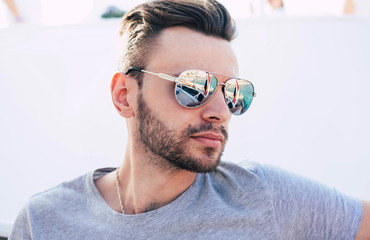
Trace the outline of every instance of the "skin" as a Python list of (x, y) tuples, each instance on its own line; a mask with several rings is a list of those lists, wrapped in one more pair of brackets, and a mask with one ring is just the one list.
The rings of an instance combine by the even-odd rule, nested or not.
[(16, 6), (14, 2), (14, 0), (4, 0), (4, 2), (7, 6), (8, 8), (15, 17), (19, 17), (19, 14)]
[(355, 6), (356, 8), (354, 1), (352, 0), (346, 0), (345, 3), (344, 9), (343, 13), (346, 14), (354, 14), (355, 12)]
[[(214, 96), (207, 104), (195, 109), (187, 109), (178, 104), (173, 93), (174, 89), (173, 83), (145, 74), (143, 88), (139, 90), (136, 80), (121, 73), (116, 73), (112, 79), (111, 86), (112, 100), (119, 114), (127, 120), (128, 138), (125, 156), (119, 172), (120, 188), (125, 214), (138, 214), (157, 209), (173, 201), (189, 187), (195, 179), (197, 173), (175, 167), (165, 159), (150, 151), (140, 139), (138, 115), (140, 111), (137, 98), (141, 95), (147, 106), (158, 120), (163, 123), (179, 137), (188, 126), (198, 127), (204, 124), (211, 124), (216, 128), (223, 128), (227, 131), (231, 115), (219, 86)], [(153, 72), (175, 75), (185, 70), (192, 69), (206, 70), (232, 76), (238, 76), (238, 64), (230, 43), (225, 40), (205, 35), (183, 27), (175, 27), (164, 30), (159, 36), (159, 45), (149, 59), (149, 64), (146, 69)], [(217, 144), (211, 139), (200, 136), (196, 136), (183, 139), (184, 147), (191, 149), (190, 155), (195, 158), (202, 159), (202, 164), (212, 164), (216, 162), (224, 147), (225, 140)], [(106, 203), (113, 209), (120, 213), (120, 207), (115, 186), (115, 171), (98, 179), (95, 183)], [(356, 239), (370, 239), (370, 202), (363, 200), (363, 214), (361, 224)], [(211, 145), (214, 149), (214, 154), (208, 154), (203, 150)], [(219, 81), (224, 83), (227, 79), (221, 77)]]
[(268, 0), (268, 1), (272, 8), (279, 8), (283, 6), (283, 1), (281, 0)]
[[(140, 93), (148, 107), (158, 120), (165, 124), (176, 136), (181, 137), (183, 131), (190, 126), (196, 128), (206, 124), (212, 124), (213, 128), (218, 129), (223, 128), (227, 131), (231, 114), (225, 102), (220, 85), (212, 98), (207, 104), (195, 109), (187, 109), (178, 104), (175, 98), (173, 83), (145, 73), (143, 88), (139, 90), (136, 80), (121, 73), (115, 73), (111, 84), (112, 100), (119, 114), (127, 120), (128, 138), (125, 157), (119, 172), (120, 187), (125, 214), (137, 214), (163, 206), (171, 202), (184, 192), (193, 182), (196, 176), (194, 172), (172, 166), (169, 161), (148, 150), (147, 146), (140, 140), (139, 125), (139, 114), (138, 97)], [(210, 36), (182, 27), (172, 27), (164, 30), (158, 37), (158, 45), (153, 54), (149, 56), (149, 63), (146, 69), (153, 72), (169, 74), (174, 76), (185, 70), (193, 69), (206, 70), (232, 76), (238, 76), (238, 64), (230, 43), (222, 39)], [(199, 160), (200, 164), (207, 165), (216, 164), (225, 144), (226, 138), (221, 141), (210, 138), (204, 135), (209, 134), (223, 135), (218, 131), (209, 130), (205, 132), (197, 133), (182, 140), (185, 148), (192, 149), (189, 153), (192, 157)], [(109, 206), (118, 211), (120, 207), (117, 197), (115, 186), (115, 172), (103, 176), (96, 181), (96, 186)], [(213, 148), (212, 154), (207, 154), (206, 148)], [(219, 77), (219, 82), (224, 82), (228, 79)]]
[(363, 205), (363, 214), (361, 222), (358, 233), (357, 234), (355, 240), (370, 240), (370, 201), (362, 201)]

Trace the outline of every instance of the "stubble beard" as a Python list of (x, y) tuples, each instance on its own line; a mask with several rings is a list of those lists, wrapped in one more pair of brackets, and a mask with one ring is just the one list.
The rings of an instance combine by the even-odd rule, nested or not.
[[(213, 124), (208, 122), (197, 127), (193, 127), (190, 125), (185, 129), (181, 131), (174, 131), (168, 128), (165, 123), (158, 119), (148, 106), (143, 98), (142, 93), (139, 92), (137, 101), (138, 105), (138, 131), (139, 135), (137, 141), (141, 141), (145, 148), (150, 151), (155, 155), (159, 157), (162, 161), (151, 163), (165, 170), (178, 169), (182, 169), (194, 172), (211, 172), (215, 170), (220, 163), (225, 144), (228, 137), (227, 131), (223, 126), (219, 129), (214, 128)], [(204, 147), (200, 156), (194, 156), (194, 154), (187, 144), (192, 134), (197, 133), (204, 132), (209, 131), (221, 132), (224, 136), (225, 140), (220, 152), (216, 148)], [(181, 133), (177, 135), (176, 133)]]

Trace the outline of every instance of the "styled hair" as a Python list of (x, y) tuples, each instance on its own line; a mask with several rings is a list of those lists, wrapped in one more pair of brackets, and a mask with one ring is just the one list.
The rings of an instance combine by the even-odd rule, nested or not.
[[(170, 27), (179, 26), (183, 26), (202, 33), (206, 35), (218, 37), (230, 41), (235, 37), (236, 33), (235, 24), (226, 8), (221, 4), (215, 0), (155, 0), (139, 5), (124, 15), (121, 20), (119, 34), (120, 32), (119, 71), (124, 72), (130, 67), (135, 67), (146, 68), (147, 61), (156, 44), (156, 38), (162, 30)], [(129, 73), (138, 80), (139, 88), (142, 84), (140, 72), (134, 71)]]

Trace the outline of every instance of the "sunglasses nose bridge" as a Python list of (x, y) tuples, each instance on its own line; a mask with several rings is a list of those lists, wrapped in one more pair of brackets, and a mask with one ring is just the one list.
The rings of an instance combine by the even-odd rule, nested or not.
[(219, 83), (217, 78), (217, 85), (214, 92), (213, 93), (212, 98), (216, 98), (218, 97), (214, 95), (220, 94), (218, 92), (218, 87), (219, 85), (221, 89), (220, 89), (221, 91), (222, 97), (224, 101), (224, 103), (228, 109), (228, 107), (226, 101), (226, 96), (225, 89), (226, 83), (220, 82)]
[[(225, 89), (226, 83), (218, 82), (217, 85), (217, 87), (220, 85), (221, 85), (221, 90), (225, 99), (226, 99)], [(216, 89), (217, 92), (217, 88)]]
[[(209, 99), (206, 104), (204, 104), (206, 110), (205, 111), (210, 117), (211, 115), (213, 120), (217, 119), (217, 121), (222, 121), (222, 122), (226, 121), (230, 118), (231, 114), (230, 110), (226, 102), (224, 90), (224, 84), (222, 84), (218, 83), (212, 95)], [(221, 89), (217, 89), (220, 84)]]

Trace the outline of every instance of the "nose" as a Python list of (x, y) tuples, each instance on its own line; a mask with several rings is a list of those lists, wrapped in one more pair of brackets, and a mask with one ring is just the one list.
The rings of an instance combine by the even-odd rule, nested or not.
[(207, 121), (209, 122), (220, 123), (225, 123), (229, 121), (231, 117), (231, 113), (225, 101), (224, 95), (222, 91), (222, 85), (219, 85), (216, 90), (216, 91), (210, 100), (203, 106), (202, 113), (202, 118)]

